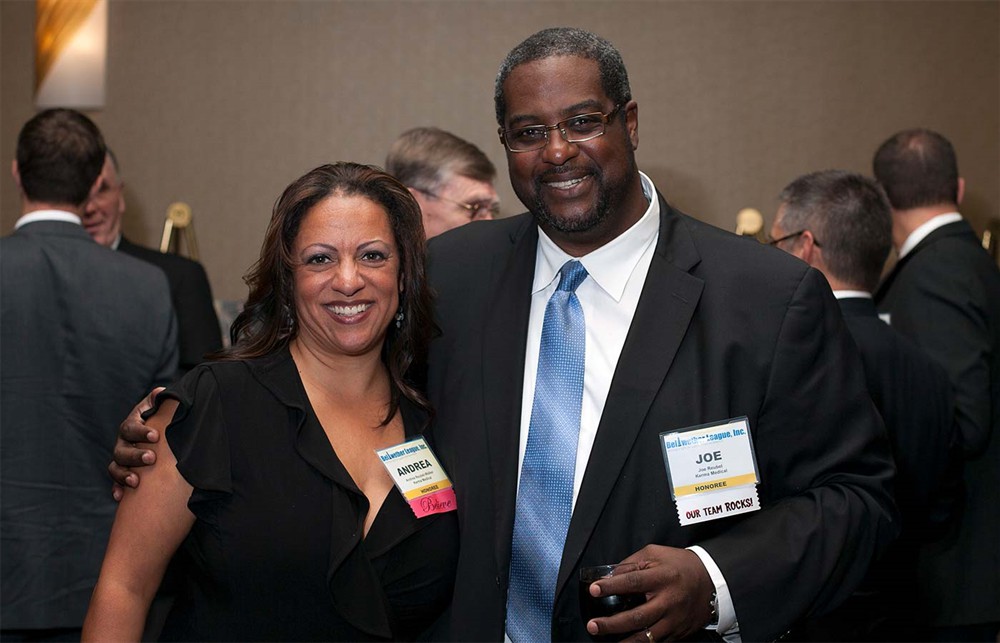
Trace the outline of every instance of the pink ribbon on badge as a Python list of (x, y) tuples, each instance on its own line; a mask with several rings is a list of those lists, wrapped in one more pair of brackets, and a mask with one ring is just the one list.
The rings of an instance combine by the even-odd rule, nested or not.
[(410, 506), (416, 517), (421, 518), (432, 514), (449, 512), (457, 509), (457, 502), (454, 489), (450, 487), (414, 499), (410, 502)]

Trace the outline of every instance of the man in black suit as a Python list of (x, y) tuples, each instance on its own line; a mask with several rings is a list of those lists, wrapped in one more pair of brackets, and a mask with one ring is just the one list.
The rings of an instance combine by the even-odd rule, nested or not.
[(918, 580), (917, 568), (919, 547), (940, 535), (948, 521), (954, 519), (958, 471), (951, 456), (954, 432), (951, 390), (946, 372), (919, 349), (879, 319), (871, 294), (877, 285), (891, 246), (890, 208), (884, 193), (874, 180), (855, 173), (831, 170), (801, 176), (785, 187), (779, 197), (780, 205), (771, 229), (772, 243), (824, 273), (834, 292), (851, 333), (860, 350), (870, 393), (885, 423), (897, 469), (894, 492), (902, 518), (901, 537), (872, 568), (862, 588), (842, 606), (825, 617), (811, 621), (805, 633), (810, 639), (871, 641), (875, 640), (922, 641), (928, 637), (926, 613), (911, 594)]
[(955, 392), (957, 437), (964, 456), (965, 510), (952, 539), (926, 554), (926, 586), (933, 589), (925, 598), (929, 616), (944, 640), (995, 640), (1000, 627), (1000, 407), (1000, 272), (958, 210), (966, 186), (959, 174), (954, 150), (948, 139), (935, 132), (919, 129), (900, 132), (881, 145), (874, 158), (874, 175), (885, 189), (892, 207), (893, 237), (899, 260), (875, 293), (875, 303), (896, 330), (914, 341), (947, 371)]
[(206, 273), (200, 263), (178, 255), (158, 252), (133, 243), (122, 235), (122, 216), (125, 210), (124, 185), (120, 175), (117, 159), (109, 147), (101, 174), (99, 187), (87, 204), (83, 216), (84, 227), (94, 240), (102, 245), (122, 252), (152, 264), (164, 272), (169, 282), (171, 300), (177, 316), (181, 376), (202, 361), (205, 355), (220, 350), (222, 346), (220, 325), (214, 307), (212, 295)]
[[(497, 117), (515, 191), (532, 212), (508, 219), (470, 223), (434, 238), (430, 244), (429, 276), (436, 291), (440, 336), (431, 347), (427, 390), (437, 410), (435, 433), (442, 462), (454, 481), (461, 529), (461, 548), (453, 604), (431, 638), (461, 640), (580, 640), (599, 633), (641, 641), (702, 635), (708, 626), (730, 639), (780, 637), (796, 619), (843, 601), (861, 580), (871, 559), (896, 534), (896, 511), (888, 488), (893, 471), (884, 429), (864, 385), (861, 363), (822, 275), (792, 258), (704, 224), (672, 209), (635, 165), (639, 114), (619, 52), (606, 40), (578, 29), (553, 29), (537, 33), (510, 52), (496, 81)], [(635, 561), (641, 569), (595, 583), (584, 592), (645, 594), (646, 604), (611, 617), (587, 621), (581, 616), (577, 575), (581, 567), (622, 561)], [(139, 475), (121, 467), (142, 465), (153, 453), (129, 447), (128, 441), (154, 439), (133, 414), (116, 451), (115, 479), (135, 486)], [(565, 324), (574, 341), (544, 341), (552, 293), (554, 325)], [(571, 425), (573, 433), (557, 440), (554, 436)], [(563, 466), (547, 471), (551, 456)]]
[(170, 382), (177, 368), (176, 327), (165, 278), (160, 271), (133, 258), (113, 253), (93, 242), (81, 226), (82, 207), (96, 186), (106, 151), (98, 128), (85, 116), (69, 109), (44, 110), (26, 123), (19, 134), (13, 174), (22, 198), (22, 215), (13, 234), (0, 241), (0, 472), (2, 554), (0, 636), (3, 640), (79, 640), (80, 629), (101, 564), (116, 507), (106, 494), (105, 459), (122, 415), (151, 387)]
[[(564, 445), (574, 454), (572, 515), (560, 548), (554, 585), (540, 586), (543, 629), (533, 637), (575, 641), (597, 633), (643, 640), (696, 636), (707, 625), (728, 636), (757, 640), (781, 636), (797, 618), (829, 608), (848, 596), (896, 528), (888, 484), (892, 471), (884, 431), (864, 385), (860, 361), (821, 274), (786, 256), (696, 221), (671, 207), (636, 165), (638, 111), (619, 52), (603, 38), (571, 28), (536, 33), (509, 53), (496, 80), (496, 113), (513, 187), (531, 214), (459, 228), (431, 241), (429, 273), (436, 291), (441, 336), (432, 347), (428, 391), (437, 408), (437, 439), (458, 494), (462, 544), (449, 636), (480, 640), (525, 636), (511, 603), (536, 601), (512, 589), (511, 554), (519, 548), (516, 530), (530, 443), (544, 311), (563, 265), (577, 259), (588, 273), (576, 290), (586, 322), (585, 374), (578, 442)], [(672, 497), (660, 435), (740, 416), (747, 418), (759, 475), (759, 510), (686, 525)], [(603, 593), (645, 593), (646, 604), (613, 617), (585, 621), (578, 606), (578, 569), (623, 560), (639, 562), (642, 570), (598, 583)], [(555, 531), (554, 523), (542, 523), (535, 532)]]

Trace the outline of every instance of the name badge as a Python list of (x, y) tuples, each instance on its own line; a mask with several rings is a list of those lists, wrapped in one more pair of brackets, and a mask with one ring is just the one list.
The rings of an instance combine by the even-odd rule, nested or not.
[(452, 484), (433, 452), (422, 436), (418, 436), (408, 441), (385, 449), (375, 451), (397, 487), (409, 504), (416, 517), (421, 518), (429, 515), (457, 510), (457, 502)]
[(759, 476), (750, 435), (748, 418), (746, 416), (660, 434), (661, 446), (673, 497), (677, 508), (679, 521), (682, 526), (758, 510), (760, 506), (757, 491)]

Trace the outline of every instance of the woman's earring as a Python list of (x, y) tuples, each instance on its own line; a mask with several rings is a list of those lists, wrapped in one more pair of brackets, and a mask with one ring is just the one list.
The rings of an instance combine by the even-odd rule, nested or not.
[(401, 306), (395, 317), (395, 325), (399, 330), (405, 317), (405, 315), (403, 310)]

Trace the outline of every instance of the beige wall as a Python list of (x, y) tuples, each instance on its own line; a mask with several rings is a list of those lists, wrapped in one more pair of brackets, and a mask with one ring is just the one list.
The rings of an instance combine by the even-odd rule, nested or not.
[[(968, 188), (964, 211), (979, 230), (1000, 211), (1000, 13), (998, 2), (647, 2), (384, 1), (380, 2), (111, 0), (107, 107), (92, 114), (119, 155), (127, 185), (127, 233), (142, 243), (157, 243), (167, 205), (178, 199), (191, 204), (203, 260), (217, 297), (239, 299), (246, 294), (240, 277), (254, 260), (274, 201), (287, 182), (322, 162), (345, 159), (381, 164), (388, 145), (401, 130), (428, 123), (449, 129), (481, 146), (501, 169), (500, 189), (505, 215), (521, 211), (509, 186), (493, 115), (492, 80), (502, 56), (526, 35), (545, 26), (570, 24), (594, 30), (618, 44), (629, 68), (641, 118), (639, 164), (676, 205), (715, 225), (730, 228), (740, 207), (758, 207), (770, 220), (776, 193), (799, 173), (833, 167), (869, 172), (873, 149), (893, 131), (917, 125), (941, 130), (954, 141)], [(0, 230), (9, 233), (20, 209), (9, 171), (19, 126), (32, 115), (34, 3), (26, 0), (0, 0)]]

